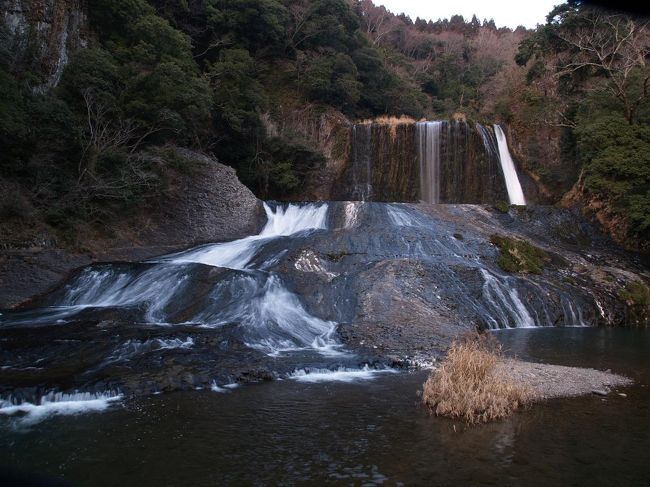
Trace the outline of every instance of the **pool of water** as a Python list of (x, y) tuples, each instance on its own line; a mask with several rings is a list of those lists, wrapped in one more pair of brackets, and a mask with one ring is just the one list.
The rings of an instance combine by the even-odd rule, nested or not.
[(0, 420), (0, 463), (6, 472), (35, 473), (77, 485), (340, 485), (648, 485), (650, 440), (650, 332), (643, 330), (577, 329), (511, 330), (496, 333), (508, 353), (531, 360), (608, 369), (634, 377), (636, 384), (624, 390), (628, 398), (613, 394), (605, 398), (594, 396), (549, 401), (519, 412), (505, 421), (473, 427), (432, 416), (421, 406), (417, 393), (426, 377), (426, 372), (375, 375), (373, 380), (347, 383), (309, 383), (291, 380), (245, 386), (228, 392), (197, 391), (154, 396), (125, 403), (102, 413), (54, 417), (32, 426), (17, 426), (6, 418)]

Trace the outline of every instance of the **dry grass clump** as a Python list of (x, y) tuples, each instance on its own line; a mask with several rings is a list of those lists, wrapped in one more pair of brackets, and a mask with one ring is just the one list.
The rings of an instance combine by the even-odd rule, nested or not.
[(416, 123), (416, 120), (408, 116), (402, 115), (398, 117), (392, 116), (381, 116), (371, 119), (366, 119), (360, 122), (362, 124), (370, 124), (393, 125), (412, 124)]
[(392, 116), (383, 116), (377, 117), (373, 119), (366, 119), (359, 123), (364, 124), (375, 124), (388, 126), (390, 131), (390, 135), (393, 140), (395, 140), (397, 136), (397, 127), (401, 125), (410, 124), (415, 124), (416, 122), (413, 118), (403, 115), (398, 117)]
[(425, 383), (422, 397), (425, 404), (437, 415), (463, 419), (471, 424), (490, 421), (506, 417), (531, 398), (531, 393), (527, 388), (496, 376), (496, 366), (501, 354), (501, 347), (492, 336), (483, 336), (472, 334), (454, 342), (441, 366), (433, 371)]

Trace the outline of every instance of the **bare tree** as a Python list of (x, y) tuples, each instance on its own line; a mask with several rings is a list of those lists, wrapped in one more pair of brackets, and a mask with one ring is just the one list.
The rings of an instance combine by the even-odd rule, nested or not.
[[(154, 176), (146, 169), (147, 163), (142, 155), (136, 152), (148, 137), (162, 130), (170, 130), (167, 117), (163, 114), (155, 124), (147, 125), (133, 119), (115, 116), (106, 104), (98, 100), (91, 90), (87, 88), (82, 94), (86, 110), (86, 125), (83, 150), (78, 166), (77, 192), (83, 201), (91, 197), (118, 200), (137, 189), (150, 188), (154, 186)], [(119, 149), (126, 152), (126, 163), (112, 172), (110, 176), (99, 174), (96, 167), (99, 156), (113, 149)]]
[[(640, 104), (649, 96), (650, 72), (647, 65), (647, 59), (650, 55), (650, 32), (648, 20), (639, 21), (621, 14), (612, 14), (595, 9), (588, 9), (579, 14), (579, 24), (576, 28), (558, 29), (558, 37), (570, 48), (565, 55), (558, 77), (581, 70), (589, 69), (605, 76), (607, 80), (605, 86), (606, 90), (623, 104), (626, 119), (632, 125)], [(635, 77), (640, 74), (640, 85), (635, 93), (634, 85)]]
[(394, 17), (384, 6), (375, 6), (371, 0), (361, 0), (360, 5), (362, 18), (366, 29), (366, 34), (374, 46), (381, 45), (383, 39), (397, 30), (399, 26)]

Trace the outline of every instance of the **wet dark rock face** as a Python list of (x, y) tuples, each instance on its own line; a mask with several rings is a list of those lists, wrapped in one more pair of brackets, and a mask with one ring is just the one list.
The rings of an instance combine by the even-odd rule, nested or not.
[[(351, 144), (348, 164), (332, 191), (333, 199), (390, 202), (415, 202), (426, 199), (422, 194), (420, 177), (424, 149), (420, 131), (424, 130), (423, 124), (414, 122), (397, 124), (379, 123), (366, 123), (354, 125), (351, 129)], [(509, 200), (501, 167), (493, 129), (458, 121), (441, 121), (437, 141), (437, 149), (439, 156), (437, 175), (439, 190), (439, 203), (485, 204)], [(530, 196), (535, 197), (534, 185), (526, 180)]]
[(333, 187), (333, 199), (365, 201), (419, 201), (419, 165), (416, 143), (415, 124), (388, 125), (384, 124), (368, 123), (355, 125), (350, 129), (352, 133), (349, 162), (340, 180)]
[[(621, 251), (575, 213), (550, 207), (514, 208), (505, 214), (486, 206), (359, 203), (342, 202), (298, 207), (267, 209), (270, 221), (259, 236), (217, 246), (210, 245), (143, 263), (97, 264), (80, 270), (56, 290), (34, 302), (35, 308), (4, 312), (0, 317), (0, 393), (35, 397), (48, 390), (119, 390), (126, 394), (141, 394), (282, 377), (302, 367), (357, 367), (363, 363), (408, 364), (440, 355), (454, 337), (473, 329), (520, 326), (585, 326), (622, 324), (625, 314), (617, 293), (622, 286), (646, 273), (647, 265), (640, 257)], [(499, 251), (489, 240), (494, 233), (528, 241), (550, 255), (541, 275), (504, 273), (497, 265)]]

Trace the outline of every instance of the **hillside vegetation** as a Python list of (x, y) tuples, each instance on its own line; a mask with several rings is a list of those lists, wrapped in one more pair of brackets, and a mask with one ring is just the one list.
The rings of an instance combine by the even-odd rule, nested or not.
[[(0, 140), (3, 198), (0, 211), (4, 219), (41, 220), (58, 229), (74, 227), (76, 221), (99, 226), (119, 216), (138, 201), (164, 189), (169, 169), (192, 171), (186, 162), (170, 156), (169, 146), (184, 146), (210, 154), (236, 168), (240, 179), (262, 198), (293, 199), (302, 197), (306, 183), (322, 172), (332, 152), (346, 152), (330, 140), (336, 135), (321, 136), (324, 115), (338, 123), (381, 116), (447, 118), (458, 112), (471, 119), (509, 124), (517, 142), (513, 148), (523, 167), (536, 178), (553, 201), (557, 201), (577, 183), (572, 194), (604, 214), (603, 221), (617, 221), (621, 240), (646, 241), (650, 227), (649, 207), (650, 145), (648, 93), (648, 29), (644, 21), (571, 2), (549, 14), (548, 23), (535, 30), (497, 28), (493, 21), (457, 16), (435, 22), (395, 15), (365, 0), (98, 0), (88, 3), (83, 29), (84, 47), (70, 52), (58, 83), (47, 88), (38, 58), (44, 41), (17, 33), (5, 25), (0, 33)], [(592, 46), (603, 44), (604, 52), (594, 52)], [(21, 5), (36, 5), (36, 0), (22, 0)], [(591, 28), (593, 39), (584, 37)]]

